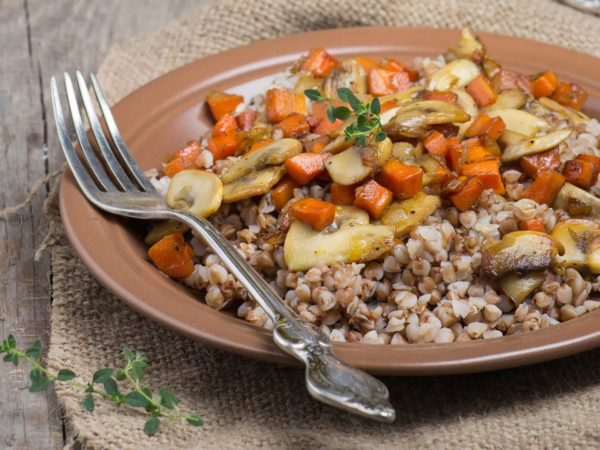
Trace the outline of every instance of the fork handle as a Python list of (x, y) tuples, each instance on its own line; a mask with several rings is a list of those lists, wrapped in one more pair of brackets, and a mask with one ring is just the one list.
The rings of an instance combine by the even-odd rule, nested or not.
[(340, 361), (333, 354), (329, 337), (317, 327), (299, 318), (283, 301), (273, 288), (264, 279), (217, 230), (212, 224), (205, 219), (183, 212), (171, 210), (168, 214), (169, 218), (183, 222), (197, 232), (234, 276), (272, 319), (275, 325), (273, 333), (275, 342), (282, 350), (306, 364), (306, 381), (309, 392), (316, 398), (337, 407), (382, 421), (389, 422), (395, 420), (395, 412), (388, 400), (389, 395), (386, 387), (377, 379), (358, 369), (351, 367)]

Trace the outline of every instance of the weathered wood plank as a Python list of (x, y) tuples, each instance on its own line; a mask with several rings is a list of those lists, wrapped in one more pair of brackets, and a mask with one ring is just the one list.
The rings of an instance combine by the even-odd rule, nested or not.
[[(178, 0), (167, 2), (160, 0), (91, 0), (84, 2), (73, 2), (69, 0), (0, 0), (0, 209), (14, 205), (26, 197), (29, 190), (36, 180), (59, 167), (63, 160), (55, 134), (48, 92), (50, 76), (77, 69), (87, 72), (96, 70), (110, 46), (141, 32), (149, 32), (181, 16), (199, 2), (192, 0)], [(30, 345), (38, 336), (48, 343), (49, 329), (50, 295), (49, 280), (51, 276), (48, 257), (35, 262), (32, 257), (42, 240), (46, 227), (42, 206), (46, 192), (36, 195), (29, 208), (7, 221), (0, 221), (0, 338), (12, 331), (23, 346)], [(1, 362), (0, 367), (0, 448), (61, 448), (64, 442), (60, 407), (53, 392), (30, 394), (28, 390), (28, 369), (24, 364), (17, 368)]]

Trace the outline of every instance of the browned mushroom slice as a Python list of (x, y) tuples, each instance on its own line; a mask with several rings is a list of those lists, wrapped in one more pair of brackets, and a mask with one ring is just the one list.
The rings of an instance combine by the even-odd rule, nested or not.
[(381, 217), (381, 222), (385, 225), (390, 225), (395, 227), (395, 235), (398, 237), (407, 233), (416, 227), (432, 214), (434, 213), (437, 208), (441, 206), (441, 200), (439, 196), (425, 194), (423, 191), (413, 197), (405, 200), (392, 202)]
[(515, 305), (519, 305), (527, 296), (543, 283), (546, 277), (545, 272), (534, 272), (523, 275), (520, 275), (513, 273), (508, 274), (501, 278), (499, 284), (504, 293), (513, 301)]
[(509, 273), (523, 274), (546, 269), (551, 265), (557, 253), (564, 252), (562, 245), (546, 233), (531, 231), (515, 231), (507, 234), (498, 242), (484, 249), (482, 253), (482, 273), (489, 278), (497, 278)]
[(222, 182), (226, 184), (252, 172), (262, 169), (270, 165), (278, 165), (283, 164), (286, 160), (302, 151), (302, 144), (296, 139), (288, 138), (284, 138), (267, 145), (242, 157), (231, 166), (224, 169), (221, 175)]
[(286, 172), (284, 166), (271, 166), (264, 169), (255, 171), (224, 185), (223, 196), (223, 202), (229, 203), (259, 195), (265, 194), (281, 179)]
[[(391, 139), (387, 138), (382, 141), (366, 147), (358, 147), (354, 146), (347, 149), (342, 152), (328, 158), (325, 163), (326, 169), (334, 182), (343, 185), (351, 185), (361, 181), (371, 175), (391, 157), (392, 151)], [(365, 157), (369, 152), (373, 154), (368, 158)]]
[(573, 130), (569, 128), (563, 128), (541, 136), (532, 138), (506, 147), (502, 153), (501, 160), (504, 163), (515, 161), (524, 156), (543, 152), (552, 148), (560, 144), (570, 136)]
[(363, 67), (356, 59), (351, 58), (345, 60), (324, 79), (323, 86), (323, 92), (326, 97), (337, 98), (337, 90), (343, 87), (348, 88), (356, 94), (366, 94), (367, 90), (367, 74)]
[(600, 273), (600, 224), (594, 221), (587, 219), (569, 219), (560, 222), (555, 226), (552, 232), (552, 236), (564, 245), (565, 253), (561, 256), (557, 256), (554, 267), (558, 272), (562, 272), (566, 267), (572, 267), (578, 269), (586, 268), (592, 273), (596, 274)]
[(600, 199), (594, 195), (570, 183), (565, 183), (559, 192), (553, 204), (554, 209), (564, 209), (572, 216), (585, 215), (593, 219), (600, 219)]
[(448, 102), (433, 100), (426, 100), (409, 103), (399, 108), (396, 114), (383, 128), (392, 140), (399, 140), (407, 137), (409, 138), (422, 137), (430, 125), (450, 123), (458, 123), (467, 122), (471, 117), (458, 106)]

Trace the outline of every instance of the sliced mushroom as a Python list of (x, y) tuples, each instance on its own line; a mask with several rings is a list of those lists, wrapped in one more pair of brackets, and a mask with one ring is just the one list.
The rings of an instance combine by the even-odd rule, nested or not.
[(366, 94), (367, 90), (367, 74), (363, 67), (356, 59), (351, 58), (345, 60), (324, 79), (323, 86), (323, 92), (326, 97), (337, 98), (337, 89), (344, 87), (350, 89), (356, 94)]
[(504, 148), (510, 146), (519, 144), (529, 139), (529, 137), (520, 133), (510, 130), (506, 130), (499, 136), (498, 143)]
[(294, 93), (303, 94), (305, 90), (312, 89), (321, 89), (322, 84), (323, 80), (314, 76), (306, 73), (299, 76), (298, 80), (294, 88)]
[(553, 204), (553, 208), (566, 210), (571, 216), (584, 215), (588, 216), (590, 218), (600, 220), (600, 199), (594, 195), (572, 184), (567, 182), (563, 186), (559, 192)]
[(467, 93), (465, 89), (461, 88), (455, 88), (450, 91), (457, 95), (457, 105), (466, 113), (470, 116), (469, 120), (465, 122), (457, 124), (459, 128), (458, 133), (458, 138), (461, 139), (464, 135), (466, 131), (470, 126), (479, 114), (478, 106), (473, 98)]
[(412, 102), (400, 107), (396, 114), (383, 128), (392, 140), (399, 140), (406, 137), (413, 138), (423, 136), (430, 125), (449, 123), (458, 123), (467, 122), (471, 117), (458, 106), (448, 102), (433, 100), (420, 101)]
[(450, 47), (449, 51), (455, 55), (460, 58), (469, 58), (473, 52), (478, 51), (483, 52), (484, 48), (481, 42), (474, 36), (469, 28), (465, 27), (461, 29), (461, 35), (459, 43), (455, 46)]
[(517, 109), (512, 109), (507, 109), (492, 110), (487, 112), (488, 116), (493, 117), (501, 117), (505, 124), (507, 130), (514, 131), (529, 137), (535, 136), (540, 130), (550, 127), (547, 121), (530, 113)]
[(592, 220), (586, 219), (569, 219), (557, 223), (552, 232), (552, 237), (561, 242), (565, 249), (564, 255), (556, 257), (554, 268), (559, 273), (568, 267), (579, 269), (587, 268), (591, 273), (596, 274), (600, 273), (600, 224)]
[(505, 163), (517, 160), (521, 157), (542, 152), (550, 149), (560, 144), (570, 136), (573, 130), (569, 128), (562, 128), (539, 137), (532, 138), (507, 147), (504, 150), (501, 156), (501, 161)]
[(144, 242), (151, 247), (153, 245), (164, 237), (170, 234), (177, 232), (185, 232), (189, 230), (189, 226), (186, 225), (181, 222), (173, 220), (164, 221), (153, 223), (150, 229), (147, 234)]
[(310, 226), (298, 220), (293, 221), (287, 234), (284, 245), (284, 259), (290, 271), (306, 270), (320, 263), (332, 264), (337, 261), (346, 263), (366, 261), (378, 258), (394, 245), (394, 229), (390, 226), (368, 224), (368, 218), (363, 215), (364, 211), (351, 207), (337, 207), (334, 231), (316, 231)]
[(270, 165), (276, 165), (284, 163), (286, 160), (302, 151), (302, 143), (296, 139), (284, 138), (267, 145), (258, 150), (246, 155), (241, 158), (231, 166), (224, 169), (221, 175), (222, 182), (227, 184), (254, 171), (262, 169)]
[[(387, 138), (382, 141), (372, 145), (366, 148), (354, 146), (328, 158), (325, 163), (326, 168), (333, 181), (338, 184), (345, 185), (351, 185), (363, 180), (374, 173), (377, 168), (382, 166), (392, 155), (392, 144), (391, 139)], [(370, 150), (373, 152), (373, 161), (367, 164), (365, 160), (365, 153)]]
[(236, 154), (241, 154), (247, 151), (257, 142), (268, 139), (271, 136), (272, 126), (261, 121), (257, 121), (250, 129), (240, 132), (238, 136)]
[(354, 138), (348, 141), (346, 141), (344, 133), (338, 135), (335, 139), (325, 146), (321, 151), (321, 153), (327, 153), (336, 154), (341, 152), (353, 146), (354, 142)]
[(396, 236), (399, 237), (411, 231), (428, 217), (435, 212), (436, 209), (441, 206), (441, 201), (440, 197), (433, 195), (427, 195), (422, 191), (413, 197), (408, 199), (391, 203), (385, 211), (380, 221), (385, 225), (389, 225), (394, 227)]
[(486, 113), (490, 111), (509, 109), (514, 109), (518, 110), (527, 102), (528, 98), (527, 94), (523, 90), (519, 88), (509, 89), (503, 91), (498, 94), (496, 101), (491, 105), (483, 108), (481, 112)]
[(419, 85), (394, 93), (385, 95), (379, 97), (380, 103), (383, 104), (389, 101), (395, 101), (398, 105), (415, 100), (425, 89), (425, 86)]
[(171, 178), (166, 198), (167, 204), (172, 208), (185, 211), (200, 217), (207, 217), (218, 209), (222, 203), (224, 187), (218, 176), (213, 173), (194, 169), (189, 169), (178, 172)]
[(511, 273), (504, 276), (499, 282), (499, 284), (504, 293), (518, 306), (525, 298), (545, 281), (546, 276), (544, 272), (533, 272), (523, 275), (518, 275), (515, 273)]
[(430, 90), (445, 91), (455, 87), (461, 87), (465, 86), (478, 76), (480, 73), (478, 66), (469, 59), (457, 59), (450, 62), (429, 76), (427, 82), (427, 89)]
[(590, 119), (587, 115), (579, 111), (573, 109), (569, 107), (564, 106), (557, 102), (547, 97), (540, 97), (538, 100), (539, 104), (545, 108), (562, 116), (571, 119), (573, 125), (576, 126), (582, 123), (590, 121)]
[(392, 157), (399, 160), (405, 164), (412, 165), (417, 165), (416, 160), (417, 157), (416, 152), (416, 147), (411, 144), (407, 142), (395, 142), (392, 147)]
[(531, 272), (544, 270), (551, 265), (557, 253), (564, 251), (561, 244), (546, 233), (531, 231), (516, 231), (504, 235), (502, 240), (484, 249), (482, 253), (482, 273), (489, 278), (497, 278), (508, 273), (515, 273), (520, 275)]
[(270, 166), (261, 170), (257, 170), (250, 173), (229, 183), (224, 185), (223, 194), (223, 202), (229, 203), (263, 194), (269, 191), (283, 176), (286, 172), (284, 166)]

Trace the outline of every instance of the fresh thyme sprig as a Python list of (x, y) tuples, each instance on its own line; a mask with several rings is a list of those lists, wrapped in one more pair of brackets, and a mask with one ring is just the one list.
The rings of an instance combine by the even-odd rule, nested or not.
[[(42, 344), (40, 339), (36, 340), (32, 346), (23, 353), (18, 350), (15, 337), (10, 333), (0, 346), (0, 353), (6, 353), (2, 359), (6, 362), (12, 362), (16, 367), (21, 359), (28, 361), (33, 367), (29, 374), (32, 383), (29, 388), (30, 392), (38, 392), (46, 390), (52, 382), (60, 381), (82, 389), (86, 394), (82, 399), (82, 405), (88, 412), (93, 412), (95, 408), (95, 395), (110, 399), (119, 407), (124, 403), (132, 407), (144, 408), (152, 417), (145, 422), (144, 429), (148, 435), (155, 434), (160, 424), (160, 418), (170, 419), (181, 423), (183, 419), (193, 426), (203, 426), (203, 419), (197, 413), (181, 413), (178, 408), (179, 400), (168, 387), (161, 387), (154, 398), (150, 389), (140, 384), (147, 366), (147, 358), (138, 351), (134, 352), (127, 347), (123, 347), (123, 355), (127, 363), (124, 367), (116, 370), (112, 368), (103, 368), (98, 370), (93, 374), (91, 383), (83, 384), (72, 380), (77, 376), (71, 369), (60, 369), (56, 374), (49, 371), (40, 365), (39, 360), (42, 353)], [(128, 380), (134, 389), (127, 393), (120, 392), (117, 382)], [(104, 392), (94, 386), (103, 384)]]
[(356, 118), (356, 122), (351, 124), (344, 130), (345, 136), (345, 142), (354, 139), (355, 144), (365, 146), (367, 137), (371, 133), (375, 132), (375, 138), (377, 142), (381, 142), (387, 137), (386, 133), (383, 129), (380, 118), (381, 106), (378, 98), (374, 98), (369, 104), (365, 104), (358, 98), (354, 94), (349, 88), (338, 88), (337, 93), (340, 100), (349, 104), (352, 110), (345, 106), (333, 106), (333, 99), (321, 95), (320, 91), (316, 89), (308, 89), (303, 92), (310, 99), (314, 101), (328, 101), (329, 105), (327, 112), (327, 116), (330, 122), (334, 123), (336, 119), (347, 120), (354, 111)]

